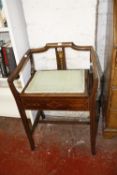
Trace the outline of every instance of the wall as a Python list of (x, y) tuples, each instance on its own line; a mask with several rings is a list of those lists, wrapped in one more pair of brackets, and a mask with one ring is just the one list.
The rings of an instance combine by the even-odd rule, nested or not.
[(73, 41), (78, 44), (85, 45), (95, 45), (95, 36), (96, 10), (96, 6), (97, 0), (63, 0), (48, 0), (50, 1), (45, 0), (41, 1), (42, 0), (22, 0), (24, 9), (25, 17), (27, 25), (27, 29), (29, 38), (30, 46), (33, 47), (37, 47), (44, 44), (48, 42), (63, 41)]
[(73, 41), (78, 44), (85, 45), (91, 45), (95, 46), (96, 44), (96, 49), (98, 54), (102, 69), (104, 69), (105, 48), (106, 28), (107, 17), (109, 2), (111, 0), (63, 0), (65, 1), (59, 0), (48, 0), (50, 1), (42, 0), (44, 1), (38, 0), (22, 0), (27, 27), (27, 30), (29, 39), (30, 47), (38, 47), (43, 45), (48, 42), (65, 41)]

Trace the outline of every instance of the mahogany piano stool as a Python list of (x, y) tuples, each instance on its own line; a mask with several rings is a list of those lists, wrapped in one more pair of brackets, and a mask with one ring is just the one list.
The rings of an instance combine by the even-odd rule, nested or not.
[[(61, 43), (48, 43), (43, 47), (30, 49), (25, 53), (20, 62), (16, 68), (10, 76), (9, 75), (8, 81), (10, 88), (13, 94), (19, 110), (24, 127), (26, 133), (32, 150), (34, 150), (35, 146), (35, 142), (33, 138), (33, 133), (37, 122), (43, 123), (47, 123), (46, 117), (43, 110), (51, 110), (82, 111), (88, 111), (89, 113), (90, 134), (91, 150), (92, 154), (96, 153), (95, 144), (96, 146), (96, 135), (98, 123), (98, 117), (97, 94), (99, 81), (99, 77), (97, 65), (97, 56), (92, 46), (79, 46), (71, 42), (63, 42)], [(67, 69), (67, 49), (70, 49), (76, 52), (89, 52), (90, 58), (89, 56), (90, 65), (89, 69)], [(36, 70), (34, 62), (34, 55), (45, 53), (54, 48), (56, 62), (57, 66), (57, 70)], [(24, 68), (29, 61), (31, 67), (30, 76), (29, 80), (21, 92), (18, 91), (14, 84), (14, 80), (21, 74), (19, 74)], [(31, 127), (27, 117), (25, 110), (38, 110), (36, 118), (33, 125)], [(80, 123), (79, 121), (69, 120), (61, 121), (54, 121), (55, 123), (59, 122), (70, 123), (68, 122), (76, 123)]]

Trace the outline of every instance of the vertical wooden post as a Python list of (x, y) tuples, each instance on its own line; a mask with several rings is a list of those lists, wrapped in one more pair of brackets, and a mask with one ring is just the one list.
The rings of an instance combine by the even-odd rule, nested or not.
[(55, 47), (56, 53), (57, 65), (57, 69), (60, 70), (66, 70), (66, 62), (65, 55), (65, 51), (63, 47), (57, 47), (56, 49)]

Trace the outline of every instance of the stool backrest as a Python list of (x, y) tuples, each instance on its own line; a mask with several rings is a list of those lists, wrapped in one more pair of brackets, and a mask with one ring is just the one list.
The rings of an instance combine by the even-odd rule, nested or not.
[(90, 55), (91, 50), (91, 46), (78, 46), (71, 42), (63, 42), (61, 43), (49, 43), (44, 46), (45, 47), (39, 48), (31, 49), (31, 52), (34, 58), (35, 69), (43, 69), (56, 69), (60, 70), (71, 69), (90, 69), (91, 58), (90, 60), (91, 54)]

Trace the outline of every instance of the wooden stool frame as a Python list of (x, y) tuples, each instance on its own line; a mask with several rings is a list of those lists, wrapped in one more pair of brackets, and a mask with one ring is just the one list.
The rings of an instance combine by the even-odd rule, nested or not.
[[(96, 146), (96, 141), (97, 123), (98, 125), (97, 116), (97, 100), (96, 102), (98, 86), (99, 79), (97, 69), (96, 59), (96, 54), (92, 46), (78, 46), (71, 42), (64, 42), (62, 43), (49, 43), (44, 46), (45, 47), (39, 48), (29, 49), (24, 55), (13, 73), (9, 76), (8, 81), (11, 90), (13, 94), (17, 104), (26, 133), (32, 150), (35, 148), (35, 143), (33, 137), (33, 132), (35, 127), (37, 123), (38, 122), (42, 123), (43, 122), (48, 122), (48, 121), (44, 119), (46, 118), (44, 114), (43, 110), (66, 110), (71, 111), (69, 110), (80, 111), (89, 111), (90, 117), (90, 132), (91, 150), (92, 154), (96, 154), (95, 144)], [(89, 51), (90, 53), (90, 60), (91, 64), (90, 68), (91, 69), (86, 71), (87, 78), (86, 79), (86, 90), (84, 93), (78, 94), (69, 94), (58, 93), (60, 94), (50, 93), (52, 94), (25, 93), (25, 90), (27, 86), (33, 77), (35, 73), (35, 70), (33, 58), (33, 54), (38, 54), (44, 52), (52, 48), (55, 49), (57, 64), (57, 69), (59, 70), (63, 70), (67, 69), (66, 66), (65, 49), (67, 48), (71, 48), (77, 51)], [(22, 92), (18, 92), (13, 82), (22, 70), (28, 61), (30, 61), (31, 65), (31, 77), (29, 81), (25, 87), (24, 88)], [(25, 110), (39, 110), (38, 114), (32, 127), (30, 127), (29, 121), (28, 121)], [(69, 121), (75, 124), (76, 122), (77, 121)], [(68, 121), (64, 121), (64, 123), (70, 123)], [(56, 123), (56, 121), (52, 121), (50, 122)], [(62, 121), (58, 122), (61, 123)], [(41, 120), (40, 118), (41, 115)]]

